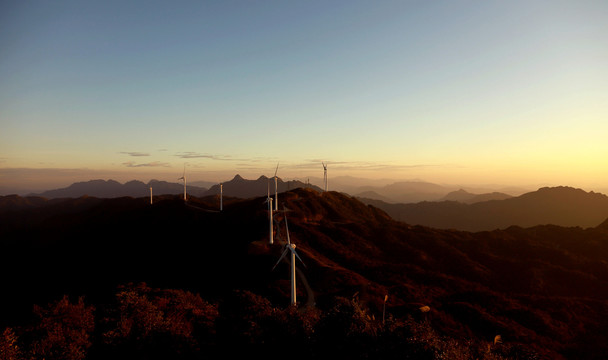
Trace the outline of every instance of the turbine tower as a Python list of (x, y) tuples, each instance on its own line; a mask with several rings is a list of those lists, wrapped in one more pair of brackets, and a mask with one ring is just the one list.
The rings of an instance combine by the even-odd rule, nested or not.
[(273, 209), (272, 205), (273, 199), (270, 197), (269, 192), (269, 180), (268, 183), (267, 199), (264, 203), (268, 203), (269, 219), (269, 244), (272, 245), (273, 243)]
[(326, 192), (328, 191), (328, 187), (327, 170), (327, 164), (323, 163), (324, 173), (324, 191)]
[(223, 185), (222, 183), (218, 184), (220, 185), (220, 211), (223, 211)]
[(275, 184), (275, 200), (274, 198), (275, 204), (275, 211), (278, 211), (278, 180), (277, 173), (279, 165), (279, 163), (277, 163), (277, 166), (275, 170), (274, 180)]
[(179, 180), (183, 180), (184, 182), (184, 201), (187, 201), (186, 184), (185, 167), (185, 163), (184, 165), (184, 169), (183, 176), (177, 179)]
[(291, 287), (290, 291), (291, 295), (291, 305), (296, 305), (297, 301), (296, 296), (296, 257), (305, 267), (304, 263), (297, 253), (295, 249), (296, 245), (291, 243), (289, 234), (287, 218), (286, 212), (284, 216), (286, 229), (287, 239), (287, 244), (285, 245), (285, 249), (282, 254), (278, 261), (273, 268), (273, 270), (288, 253), (290, 253), (290, 273)]
[(151, 184), (150, 186), (150, 203), (152, 206), (153, 202), (153, 190)]

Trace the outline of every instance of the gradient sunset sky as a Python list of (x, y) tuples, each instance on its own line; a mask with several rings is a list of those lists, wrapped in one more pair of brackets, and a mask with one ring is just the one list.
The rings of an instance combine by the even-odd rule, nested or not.
[(368, 178), (418, 179), (448, 184), (567, 185), (592, 190), (608, 188), (608, 1), (174, 1), (4, 1), (0, 3), (0, 185), (6, 187), (51, 188), (93, 178), (147, 181), (152, 178), (178, 182), (185, 163), (191, 180), (225, 181), (238, 173), (247, 178), (273, 174), (278, 161), (283, 179), (322, 177), (322, 161), (329, 163), (330, 176), (349, 175)]

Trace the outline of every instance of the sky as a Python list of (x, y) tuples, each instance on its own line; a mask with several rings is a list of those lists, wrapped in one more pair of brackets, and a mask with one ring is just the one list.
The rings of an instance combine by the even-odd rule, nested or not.
[(225, 181), (238, 173), (244, 177), (272, 176), (279, 163), (278, 175), (284, 179), (322, 177), (322, 162), (328, 163), (328, 176), (353, 176), (371, 179), (418, 179), (442, 184), (565, 185), (594, 190), (608, 187), (608, 1), (515, 0), (511, 1), (254, 1), (6, 1), (0, 2), (0, 189), (31, 189), (54, 188), (89, 179), (142, 180), (176, 180), (185, 170), (190, 180)]

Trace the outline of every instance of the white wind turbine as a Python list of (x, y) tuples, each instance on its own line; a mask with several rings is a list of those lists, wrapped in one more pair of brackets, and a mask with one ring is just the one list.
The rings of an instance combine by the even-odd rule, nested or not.
[(296, 265), (295, 267), (296, 257), (305, 267), (304, 263), (297, 253), (295, 249), (296, 245), (290, 242), (290, 239), (288, 227), (287, 217), (286, 212), (284, 216), (285, 221), (287, 237), (287, 244), (285, 244), (285, 249), (282, 254), (278, 261), (273, 268), (274, 269), (289, 252), (290, 254), (290, 269), (291, 291), (291, 305), (296, 305)]
[(324, 173), (324, 191), (327, 192), (328, 187), (327, 170), (327, 164), (323, 163)]
[(183, 176), (177, 179), (179, 180), (183, 180), (184, 182), (184, 201), (187, 201), (186, 184), (185, 167), (185, 163), (184, 165), (184, 169)]
[(264, 203), (268, 203), (269, 219), (269, 244), (272, 245), (273, 243), (273, 210), (272, 205), (273, 199), (270, 197), (269, 192), (269, 182), (268, 180), (267, 199)]
[(277, 173), (279, 165), (279, 163), (277, 163), (277, 166), (275, 170), (274, 180), (275, 184), (275, 200), (274, 198), (275, 204), (275, 211), (278, 211), (278, 180)]

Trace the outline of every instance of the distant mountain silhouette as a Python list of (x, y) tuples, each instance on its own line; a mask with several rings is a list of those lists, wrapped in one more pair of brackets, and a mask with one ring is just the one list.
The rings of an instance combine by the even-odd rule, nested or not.
[[(237, 174), (233, 179), (222, 184), (223, 196), (230, 196), (244, 199), (262, 196), (266, 196), (269, 190), (272, 196), (275, 192), (274, 178), (269, 178), (265, 176), (261, 176), (255, 180), (248, 180), (243, 178)], [(277, 179), (278, 191), (279, 193), (298, 188), (305, 188), (307, 187), (320, 192), (323, 190), (317, 186), (306, 184), (300, 181), (294, 180), (285, 182), (280, 178)], [(218, 184), (212, 186), (209, 190), (204, 193), (205, 196), (214, 195), (218, 195), (220, 192), (220, 186)]]
[(503, 200), (513, 197), (510, 195), (498, 192), (487, 193), (483, 194), (474, 194), (467, 191), (463, 189), (459, 189), (459, 190), (451, 192), (438, 201), (455, 201), (467, 204), (471, 204), (479, 202), (495, 200)]
[[(46, 191), (39, 194), (30, 195), (52, 199), (59, 198), (76, 198), (84, 196), (103, 198), (114, 198), (127, 196), (134, 197), (147, 197), (150, 193), (149, 187), (152, 186), (154, 195), (173, 194), (183, 194), (183, 184), (155, 180), (151, 180), (148, 184), (135, 180), (122, 184), (113, 180), (93, 180), (84, 182), (77, 182), (65, 188)], [(266, 195), (269, 185), (270, 191), (274, 195), (274, 179), (262, 176), (256, 180), (248, 180), (237, 175), (231, 180), (223, 183), (223, 192), (224, 196), (243, 198), (243, 199)], [(290, 181), (284, 181), (278, 177), (278, 191), (282, 192), (298, 188), (308, 187), (318, 191), (323, 191), (319, 187), (294, 180)], [(216, 195), (220, 193), (219, 184), (215, 184), (208, 189), (197, 186), (187, 185), (187, 193), (192, 196), (201, 196)], [(210, 183), (198, 181), (193, 183)]]
[(374, 191), (368, 190), (369, 191), (364, 191), (355, 195), (355, 197), (359, 198), (363, 198), (379, 200), (386, 202), (392, 202), (392, 200), (386, 197), (381, 195)]
[[(409, 225), (392, 219), (384, 211), (337, 192), (320, 192), (309, 189), (297, 189), (279, 194), (288, 211), (290, 235), (307, 267), (299, 268), (314, 292), (316, 309), (325, 312), (319, 326), (340, 316), (334, 305), (343, 299), (354, 299), (366, 316), (340, 323), (322, 335), (342, 342), (341, 333), (360, 341), (364, 325), (381, 320), (385, 294), (390, 294), (386, 304), (387, 322), (368, 345), (391, 349), (413, 337), (408, 332), (394, 332), (395, 319), (421, 319), (437, 334), (481, 345), (490, 353), (487, 343), (500, 334), (509, 352), (498, 356), (473, 353), (465, 358), (544, 359), (591, 359), (608, 352), (608, 338), (605, 321), (608, 315), (608, 215), (595, 227), (584, 229), (549, 225), (472, 233)], [(229, 202), (221, 213), (217, 211), (215, 195), (183, 201), (178, 195), (162, 197), (151, 206), (145, 199), (128, 197), (109, 199), (86, 197), (56, 200), (36, 198), (0, 198), (0, 244), (3, 297), (0, 301), (0, 326), (18, 326), (26, 321), (34, 304), (44, 304), (60, 299), (62, 295), (84, 296), (87, 303), (95, 304), (101, 312), (120, 284), (145, 282), (153, 286), (186, 289), (218, 302), (220, 311), (252, 316), (247, 310), (226, 300), (235, 290), (252, 292), (275, 306), (287, 307), (289, 282), (286, 263), (271, 271), (283, 249), (285, 238), (284, 213), (277, 213), (276, 244), (268, 246), (268, 214), (264, 203), (267, 185), (262, 196)], [(520, 212), (522, 202), (532, 208), (529, 214), (563, 203), (564, 207), (590, 206), (605, 200), (605, 196), (568, 188), (550, 188), (506, 200), (485, 203), (508, 203)], [(297, 294), (302, 307), (309, 295), (300, 283)], [(235, 346), (250, 339), (240, 333), (229, 342)], [(254, 325), (255, 317), (233, 318)], [(298, 340), (298, 336), (291, 333), (278, 339)], [(431, 308), (427, 315), (420, 312), (422, 304)], [(360, 349), (343, 348), (355, 357)], [(449, 202), (462, 208), (478, 206)], [(261, 331), (251, 325), (248, 331)], [(274, 322), (259, 322), (274, 327)]]
[[(169, 194), (178, 194), (183, 193), (183, 184), (175, 183), (170, 183), (165, 181), (151, 180), (148, 184), (135, 180), (127, 182), (123, 184), (113, 180), (103, 180), (99, 179), (83, 182), (78, 182), (73, 184), (66, 188), (51, 190), (35, 195), (47, 198), (75, 198), (83, 196), (88, 196), (104, 198), (113, 198), (126, 196), (137, 197), (149, 196), (150, 192), (149, 188), (152, 186), (154, 195)], [(192, 195), (199, 196), (205, 193), (208, 189), (195, 186), (187, 186), (187, 192)]]
[(430, 202), (423, 202), (412, 204), (391, 204), (371, 199), (361, 199), (366, 203), (382, 209), (396, 219), (411, 224), (421, 225), (444, 229), (454, 229), (470, 231), (478, 231), (498, 229), (503, 229), (513, 225), (525, 227), (546, 224), (565, 226), (595, 227), (608, 217), (608, 196), (592, 192), (588, 193), (582, 190), (569, 187), (555, 187), (553, 188), (542, 188), (536, 191), (503, 200), (486, 201), (467, 204), (454, 201)]
[(351, 189), (349, 193), (354, 194), (359, 194), (369, 192), (373, 192), (370, 194), (377, 194), (382, 198), (374, 198), (378, 200), (389, 199), (391, 202), (398, 203), (414, 203), (422, 201), (434, 201), (440, 199), (453, 189), (436, 184), (420, 181), (402, 181), (379, 187), (369, 186), (364, 186)]

